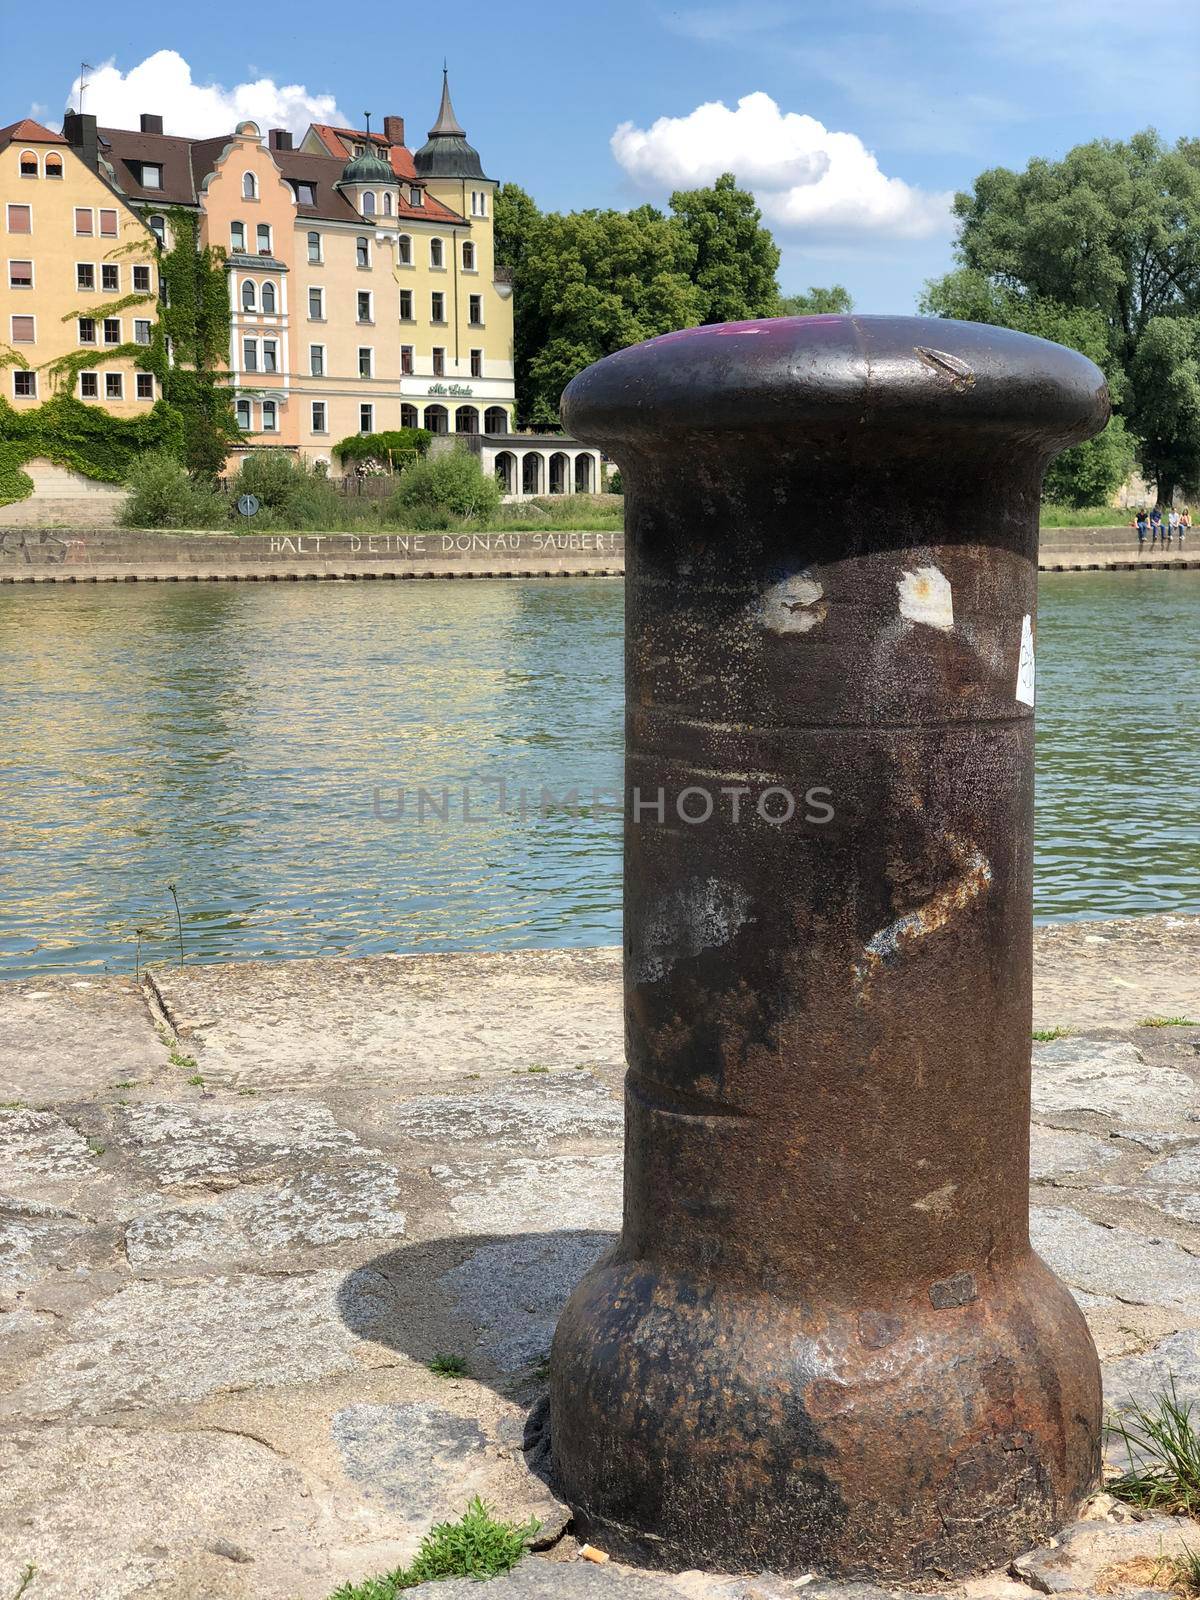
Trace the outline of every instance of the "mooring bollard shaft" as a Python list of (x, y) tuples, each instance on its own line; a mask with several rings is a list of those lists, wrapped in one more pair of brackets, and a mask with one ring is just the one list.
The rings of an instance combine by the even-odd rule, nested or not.
[(1069, 1517), (1099, 1479), (1100, 1381), (1092, 1340), (1075, 1302), (1031, 1249), (1028, 1236), (1034, 666), (1038, 516), (1042, 472), (1054, 454), (1102, 429), (1110, 408), (1102, 374), (1080, 354), (1005, 329), (913, 318), (813, 317), (696, 328), (618, 353), (588, 369), (565, 392), (565, 425), (618, 460), (627, 503), (626, 1170), (623, 1234), (577, 1288), (558, 1325), (550, 1370), (554, 1470), (587, 1538), (619, 1555), (661, 1566), (914, 1577), (981, 1571), (1042, 1540)]

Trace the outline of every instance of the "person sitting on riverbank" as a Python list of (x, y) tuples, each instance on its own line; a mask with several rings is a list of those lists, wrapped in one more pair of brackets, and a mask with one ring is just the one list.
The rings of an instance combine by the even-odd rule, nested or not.
[(1178, 530), (1180, 517), (1179, 511), (1172, 507), (1168, 513), (1167, 522), (1167, 542), (1169, 547)]
[(1148, 515), (1144, 507), (1137, 511), (1135, 521), (1139, 551), (1144, 548), (1147, 533), (1148, 521)]
[(1181, 553), (1184, 547), (1185, 536), (1191, 525), (1190, 511), (1188, 507), (1183, 507), (1179, 514), (1178, 529), (1179, 546)]
[(1149, 521), (1152, 547), (1158, 543), (1160, 535), (1164, 535), (1162, 516), (1159, 507), (1156, 505), (1150, 514)]

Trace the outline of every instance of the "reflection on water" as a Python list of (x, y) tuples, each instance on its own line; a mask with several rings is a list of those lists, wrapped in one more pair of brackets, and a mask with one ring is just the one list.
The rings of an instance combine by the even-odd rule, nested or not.
[[(0, 638), (6, 669), (0, 693), (0, 974), (132, 968), (137, 928), (152, 959), (168, 959), (173, 915), (167, 883), (178, 883), (191, 959), (267, 958), (400, 950), (606, 943), (620, 939), (620, 822), (614, 811), (590, 812), (593, 789), (615, 798), (620, 788), (622, 587), (614, 582), (578, 581), (379, 585), (254, 585), (7, 588), (0, 596)], [(1200, 907), (1198, 574), (1094, 574), (1043, 578), (1039, 655), (1038, 915), (1075, 917)], [(576, 786), (589, 809), (579, 816), (561, 798)], [(544, 785), (559, 803), (539, 806)]]

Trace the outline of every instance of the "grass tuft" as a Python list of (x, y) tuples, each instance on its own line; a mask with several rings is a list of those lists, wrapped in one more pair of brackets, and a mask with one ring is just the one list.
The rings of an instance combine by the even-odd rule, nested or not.
[(470, 1375), (470, 1368), (466, 1359), (456, 1354), (448, 1353), (437, 1353), (427, 1364), (428, 1370), (439, 1377), (464, 1377)]
[(11, 1600), (20, 1600), (29, 1587), (37, 1571), (36, 1566), (32, 1563), (27, 1563), (17, 1587)]
[(1142, 1019), (1138, 1026), (1153, 1028), (1160, 1028), (1182, 1026), (1200, 1026), (1194, 1019), (1182, 1016), (1165, 1017), (1156, 1016)]
[(1032, 1033), (1032, 1039), (1036, 1042), (1050, 1042), (1062, 1038), (1070, 1036), (1072, 1031), (1069, 1027), (1061, 1026), (1056, 1026), (1045, 1029), (1035, 1029)]
[(1171, 1559), (1168, 1564), (1171, 1587), (1187, 1596), (1200, 1596), (1200, 1547), (1194, 1550), (1184, 1543), (1182, 1555)]
[(1123, 1442), (1129, 1463), (1127, 1470), (1105, 1485), (1107, 1491), (1123, 1501), (1143, 1507), (1196, 1516), (1200, 1511), (1200, 1434), (1192, 1421), (1193, 1403), (1179, 1400), (1173, 1375), (1168, 1390), (1152, 1397), (1149, 1407), (1135, 1402), (1108, 1424), (1109, 1437)]
[(512, 1569), (524, 1554), (527, 1544), (541, 1526), (535, 1518), (520, 1526), (497, 1521), (484, 1503), (476, 1496), (458, 1521), (438, 1524), (426, 1534), (411, 1564), (385, 1575), (342, 1585), (329, 1600), (390, 1600), (421, 1583), (458, 1577), (480, 1580), (496, 1577)]

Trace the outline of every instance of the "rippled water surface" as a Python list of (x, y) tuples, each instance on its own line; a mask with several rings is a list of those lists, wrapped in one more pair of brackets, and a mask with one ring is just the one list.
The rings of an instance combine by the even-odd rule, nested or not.
[[(169, 959), (176, 928), (168, 883), (177, 885), (189, 959), (229, 959), (449, 948), (615, 943), (620, 931), (620, 821), (614, 810), (589, 814), (594, 788), (615, 803), (620, 783), (623, 586), (606, 580), (366, 585), (249, 585), (7, 588), (0, 596), (0, 974), (132, 969), (139, 927), (144, 957)], [(1039, 641), (1039, 751), (1036, 913), (1045, 918), (1200, 909), (1200, 573), (1043, 576)], [(561, 800), (575, 787), (590, 807), (582, 817)], [(544, 784), (558, 803), (540, 804)]]

